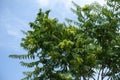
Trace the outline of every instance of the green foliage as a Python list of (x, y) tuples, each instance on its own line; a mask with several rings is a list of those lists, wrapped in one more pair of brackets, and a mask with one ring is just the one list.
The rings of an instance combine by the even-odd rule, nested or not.
[[(23, 61), (22, 60), (21, 65), (29, 68), (34, 68), (34, 71), (28, 72), (24, 72), (25, 76), (26, 76), (23, 80), (82, 80), (80, 79), (87, 80), (92, 80), (90, 79), (99, 80), (103, 80), (106, 78), (113, 80), (119, 80), (120, 76), (119, 77), (120, 69), (120, 32), (119, 34), (120, 28), (120, 10), (119, 6), (120, 4), (119, 0), (107, 0), (107, 2), (106, 6), (102, 6), (96, 2), (89, 5), (86, 5), (82, 7), (73, 2), (75, 9), (72, 9), (73, 13), (75, 13), (77, 16), (78, 21), (67, 19), (69, 25), (66, 25), (62, 23), (58, 23), (58, 19), (54, 18), (55, 19), (49, 18), (49, 14), (50, 10), (43, 12), (41, 9), (37, 15), (37, 17), (34, 22), (30, 22), (30, 24), (31, 30), (24, 32), (26, 36), (26, 37), (22, 39), (22, 41), (21, 46), (28, 51), (28, 53), (24, 55), (11, 55), (9, 56), (13, 58), (24, 59), (31, 59), (34, 61), (28, 63)], [(97, 79), (95, 74), (98, 74)]]

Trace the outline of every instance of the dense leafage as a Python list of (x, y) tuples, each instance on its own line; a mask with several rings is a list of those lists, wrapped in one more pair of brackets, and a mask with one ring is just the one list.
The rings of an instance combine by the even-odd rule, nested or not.
[(9, 56), (13, 58), (24, 59), (31, 59), (34, 61), (28, 63), (23, 61), (22, 60), (21, 65), (29, 68), (34, 68), (33, 71), (29, 72), (23, 72), (26, 76), (23, 80), (93, 80), (101, 80), (108, 79), (119, 80), (120, 76), (120, 50), (119, 52), (120, 46), (120, 35), (119, 31), (120, 23), (120, 2), (116, 0), (108, 0), (106, 6), (102, 6), (97, 3), (93, 3), (89, 5), (86, 5), (82, 7), (73, 2), (75, 9), (72, 9), (73, 13), (77, 14), (78, 20), (78, 21), (67, 19), (69, 25), (63, 24), (64, 23), (59, 23), (57, 19), (53, 19), (49, 17), (49, 14), (50, 10), (44, 12), (40, 9), (39, 14), (38, 12), (37, 17), (34, 22), (30, 22), (30, 24), (31, 30), (24, 32), (26, 35), (26, 37), (22, 39), (22, 41), (21, 46), (28, 51), (28, 53), (24, 55), (11, 55)]

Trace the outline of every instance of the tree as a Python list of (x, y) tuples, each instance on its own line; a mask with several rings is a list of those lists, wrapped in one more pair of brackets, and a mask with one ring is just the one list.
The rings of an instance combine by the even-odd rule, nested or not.
[[(78, 21), (76, 21), (68, 19), (66, 20), (71, 24), (62, 23), (58, 23), (58, 20), (55, 18), (53, 19), (49, 17), (49, 14), (50, 10), (43, 12), (40, 8), (40, 10), (35, 21), (30, 23), (31, 30), (24, 32), (26, 36), (26, 37), (22, 39), (22, 41), (21, 46), (28, 51), (28, 53), (24, 55), (11, 55), (9, 56), (13, 58), (24, 59), (31, 59), (34, 61), (29, 63), (25, 62), (21, 62), (21, 65), (29, 68), (33, 68), (34, 70), (30, 72), (22, 72), (27, 76), (21, 80), (76, 80), (92, 80), (90, 79), (97, 80), (111, 79), (118, 80), (120, 77), (120, 50), (119, 52), (120, 46), (120, 35), (119, 31), (120, 21), (120, 12), (119, 8), (120, 2), (116, 0), (108, 0), (106, 6), (102, 6), (97, 3), (95, 3), (81, 7), (75, 3), (73, 1), (73, 3), (75, 7), (76, 8), (71, 10), (77, 15), (78, 19)], [(97, 73), (97, 77), (96, 79), (96, 75)]]
[[(100, 52), (101, 53), (97, 54), (97, 65), (99, 70), (98, 73), (98, 79), (99, 79), (101, 75), (101, 80), (105, 79), (106, 76), (108, 79), (114, 79), (112, 78), (116, 76), (119, 77), (115, 79), (119, 79), (120, 77), (119, 72), (120, 74), (120, 61), (119, 46), (120, 48), (119, 41), (120, 35), (119, 31), (120, 23), (120, 7), (119, 9), (120, 1), (118, 0), (108, 0), (106, 6), (100, 6), (99, 4), (95, 3), (90, 5), (86, 5), (83, 7), (81, 7), (76, 4), (75, 3), (76, 8), (77, 9), (72, 11), (78, 15), (78, 22), (77, 22), (72, 21), (78, 25), (83, 26), (85, 30), (84, 31), (86, 32), (86, 36), (90, 36), (94, 40), (96, 45), (99, 45), (101, 47), (101, 51), (98, 47), (98, 50), (100, 50)], [(87, 34), (88, 32), (88, 35)]]

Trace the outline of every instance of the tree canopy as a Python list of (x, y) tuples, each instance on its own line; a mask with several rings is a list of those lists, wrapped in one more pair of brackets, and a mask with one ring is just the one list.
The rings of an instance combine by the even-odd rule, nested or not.
[(57, 19), (55, 18), (53, 19), (49, 17), (50, 10), (48, 10), (44, 12), (40, 9), (39, 14), (38, 12), (37, 17), (34, 22), (30, 22), (30, 26), (31, 30), (23, 33), (27, 36), (24, 38), (22, 38), (22, 42), (21, 45), (24, 49), (28, 51), (28, 53), (23, 55), (19, 55), (13, 54), (9, 56), (13, 58), (24, 59), (32, 59), (33, 61), (28, 63), (23, 61), (19, 63), (21, 63), (21, 65), (29, 68), (33, 68), (33, 71), (26, 72), (22, 72), (25, 74), (25, 78), (21, 79), (23, 80), (119, 80), (120, 78), (120, 1), (118, 0), (107, 0), (107, 1), (106, 5), (102, 6), (96, 2), (93, 3), (88, 5), (85, 5), (82, 7), (73, 2), (75, 9), (71, 9), (73, 13), (77, 15), (77, 21), (69, 19), (65, 20), (70, 24), (64, 23), (59, 23)]

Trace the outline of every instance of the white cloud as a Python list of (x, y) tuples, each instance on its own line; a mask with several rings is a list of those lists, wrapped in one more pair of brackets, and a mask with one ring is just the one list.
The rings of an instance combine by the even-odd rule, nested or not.
[(3, 24), (1, 25), (5, 27), (3, 28), (5, 28), (8, 35), (13, 36), (16, 38), (20, 38), (24, 36), (23, 35), (21, 31), (22, 30), (27, 30), (28, 25), (27, 22), (27, 21), (19, 19), (18, 17), (13, 14), (10, 10), (6, 8), (1, 14), (5, 13), (4, 14), (3, 16), (0, 16), (0, 22)]
[(12, 28), (10, 24), (6, 24), (5, 26), (7, 30), (7, 34), (8, 34), (10, 35), (18, 38), (22, 35), (20, 35), (18, 30), (14, 28)]
[(37, 2), (39, 5), (39, 6), (43, 8), (45, 7), (49, 8), (54, 7), (58, 8), (57, 7), (56, 3), (57, 4), (62, 4), (62, 7), (68, 9), (66, 8), (71, 8), (72, 6), (72, 1), (73, 1), (79, 5), (81, 5), (81, 6), (85, 4), (89, 4), (95, 1), (99, 2), (102, 6), (105, 2), (105, 0), (37, 0)]
[(49, 5), (50, 4), (50, 0), (37, 0), (38, 4), (43, 7), (45, 7)]
[(51, 8), (56, 7), (57, 9), (57, 4), (61, 4), (63, 8), (66, 8), (70, 6), (71, 5), (71, 1), (73, 0), (36, 0), (40, 7), (44, 8), (48, 7), (46, 8)]

